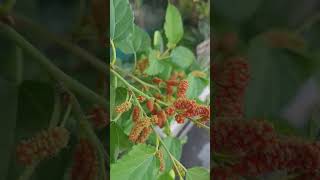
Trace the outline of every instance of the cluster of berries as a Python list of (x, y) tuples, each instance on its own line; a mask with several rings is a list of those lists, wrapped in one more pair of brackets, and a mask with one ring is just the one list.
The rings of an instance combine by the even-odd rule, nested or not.
[(238, 177), (255, 177), (276, 171), (281, 170), (294, 173), (303, 179), (302, 177), (319, 177), (320, 169), (320, 143), (308, 142), (298, 139), (283, 137), (278, 137), (272, 126), (265, 122), (261, 121), (250, 121), (228, 120), (219, 120), (214, 122), (212, 128), (213, 150), (215, 152), (232, 155), (236, 160), (231, 164), (224, 164), (213, 168), (213, 175), (216, 180), (234, 179), (238, 179)]
[(215, 84), (215, 100), (214, 98), (215, 115), (217, 118), (224, 117), (231, 117), (236, 118), (243, 117), (243, 102), (245, 90), (249, 80), (249, 69), (248, 64), (244, 58), (234, 56), (236, 57), (232, 57), (226, 58), (223, 62), (214, 64), (212, 70), (213, 79)]
[(95, 148), (94, 147), (91, 142), (87, 139), (80, 139), (80, 140), (75, 149), (75, 151), (73, 157), (73, 162), (74, 162), (71, 169), (70, 179), (73, 180), (96, 180), (98, 176), (98, 161)]
[[(187, 99), (186, 97), (186, 93), (188, 89), (189, 85), (188, 81), (186, 80), (181, 80), (180, 82), (176, 82), (172, 80), (168, 80), (167, 82), (166, 80), (167, 86), (167, 90), (169, 85), (170, 87), (174, 86), (177, 86), (177, 99), (173, 102), (173, 106), (168, 107), (164, 112), (162, 112), (163, 116), (171, 116), (175, 115), (175, 118), (176, 122), (180, 123), (184, 123), (185, 119), (188, 118), (193, 118), (197, 117), (200, 121), (204, 123), (208, 121), (210, 118), (210, 109), (209, 107), (197, 104), (194, 100)], [(171, 95), (174, 93), (170, 93), (169, 95)], [(167, 93), (168, 94), (168, 90)]]
[(130, 101), (126, 101), (121, 104), (117, 106), (116, 105), (115, 111), (120, 114), (121, 113), (122, 113), (126, 112), (130, 110), (132, 106), (132, 103)]
[(160, 150), (159, 149), (156, 153), (156, 156), (159, 160), (160, 166), (159, 164), (160, 168), (159, 168), (162, 173), (165, 169), (165, 162), (163, 156), (163, 152)]
[(109, 121), (106, 109), (102, 107), (96, 106), (89, 111), (89, 116), (90, 116), (93, 123), (94, 127), (99, 128), (103, 128), (107, 126), (109, 122)]
[(129, 135), (129, 140), (136, 143), (144, 143), (148, 138), (152, 131), (152, 127), (151, 126), (153, 121), (157, 121), (157, 119), (153, 119), (148, 117), (144, 117), (142, 118), (138, 118), (134, 120), (134, 125)]
[(67, 145), (69, 141), (69, 133), (67, 129), (60, 127), (54, 127), (56, 128), (52, 128), (45, 131), (40, 132), (30, 139), (29, 140), (25, 140), (18, 144), (16, 151), (17, 159), (17, 161), (21, 164), (25, 166), (29, 166), (51, 156), (53, 156), (59, 153), (61, 149), (62, 149), (67, 146)]

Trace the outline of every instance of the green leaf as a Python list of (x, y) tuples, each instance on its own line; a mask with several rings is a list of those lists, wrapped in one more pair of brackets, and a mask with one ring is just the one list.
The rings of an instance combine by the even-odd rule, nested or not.
[(111, 178), (109, 179), (116, 180), (132, 180), (130, 179), (139, 180), (147, 180), (145, 179), (151, 180), (156, 179), (159, 169), (155, 155), (154, 155), (156, 150), (154, 147), (143, 144), (138, 144), (140, 145), (133, 146), (132, 150), (122, 158), (121, 159), (117, 161), (117, 163), (111, 165)]
[(187, 78), (187, 80), (189, 83), (189, 87), (186, 93), (186, 96), (190, 99), (194, 99), (199, 97), (199, 96), (206, 86), (208, 84), (205, 79), (199, 77), (195, 77), (192, 73), (190, 73)]
[(296, 94), (298, 89), (310, 75), (310, 71), (312, 73), (310, 60), (298, 55), (289, 52), (288, 50), (273, 48), (268, 45), (262, 37), (256, 37), (250, 44), (248, 51), (250, 74), (251, 78), (248, 87), (246, 91), (245, 104), (246, 116), (250, 118), (262, 117), (267, 118), (280, 117), (280, 113), (284, 110), (285, 106), (289, 103)]
[(128, 0), (111, 0), (110, 3), (110, 37), (114, 42), (115, 44), (125, 39), (129, 36), (129, 34), (133, 32), (134, 21), (133, 14), (131, 7)]
[(114, 123), (112, 123), (110, 127), (110, 136), (111, 134), (110, 141), (110, 151), (111, 161), (112, 163), (116, 162), (120, 153), (127, 148), (130, 147), (130, 143), (128, 139), (128, 137), (118, 125)]
[[(182, 145), (180, 140), (176, 138), (172, 137), (166, 137), (163, 141), (166, 146), (173, 156), (178, 160), (180, 159), (182, 150)], [(164, 148), (165, 147), (161, 147), (161, 149), (164, 155), (165, 167), (165, 172), (167, 172), (171, 170), (173, 166), (173, 165), (168, 153), (167, 152)]]
[(132, 34), (131, 34), (124, 40), (118, 43), (117, 46), (119, 48), (125, 53), (128, 54), (140, 52), (148, 50), (151, 46), (151, 40), (148, 34), (144, 30), (139, 27), (135, 25), (134, 24), (134, 29)]
[(15, 135), (17, 107), (18, 103), (17, 101), (18, 93), (18, 89), (14, 84), (7, 81), (1, 78), (0, 79), (0, 116), (2, 120), (1, 121), (2, 123), (0, 129), (1, 134), (0, 139), (0, 152), (1, 156), (0, 171), (0, 177), (7, 177), (8, 169), (9, 167), (11, 154), (14, 150), (14, 139)]
[(154, 34), (153, 39), (153, 43), (154, 49), (158, 50), (162, 53), (164, 49), (164, 44), (162, 36), (160, 32), (161, 31), (155, 31)]
[(257, 9), (260, 5), (262, 1), (263, 0), (244, 0), (240, 1), (226, 0), (216, 0), (214, 6), (213, 5), (214, 11), (214, 12), (221, 16), (233, 21), (240, 22), (242, 22), (253, 16)]
[(161, 60), (158, 60), (157, 55), (158, 54), (157, 51), (153, 50), (152, 50), (149, 55), (149, 66), (145, 71), (146, 74), (151, 75), (156, 75), (160, 73), (164, 70), (165, 66), (159, 61)]
[(166, 80), (170, 78), (173, 68), (171, 64), (170, 63), (166, 63), (166, 61), (165, 61), (162, 63), (164, 67), (164, 70), (159, 74), (159, 78)]
[(179, 46), (172, 51), (171, 56), (171, 60), (174, 64), (183, 69), (185, 69), (189, 67), (195, 60), (195, 56), (192, 51), (185, 47), (181, 46)]
[(200, 167), (193, 167), (195, 168), (188, 169), (186, 175), (186, 180), (208, 180), (210, 179), (210, 175), (208, 170), (204, 168)]
[(175, 174), (173, 170), (172, 170), (168, 172), (166, 172), (164, 173), (159, 176), (158, 180), (175, 180)]
[(184, 32), (183, 28), (183, 24), (182, 19), (180, 13), (177, 8), (173, 5), (169, 3), (167, 9), (166, 14), (164, 27), (166, 36), (168, 40), (168, 47), (173, 47), (182, 39)]

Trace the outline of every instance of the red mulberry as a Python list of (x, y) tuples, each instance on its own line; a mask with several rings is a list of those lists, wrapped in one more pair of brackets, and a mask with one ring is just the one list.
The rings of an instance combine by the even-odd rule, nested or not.
[(76, 147), (73, 159), (74, 159), (74, 162), (71, 171), (71, 179), (74, 180), (96, 180), (98, 176), (98, 162), (97, 158), (96, 151), (92, 144), (89, 140), (83, 139), (81, 139), (79, 143)]
[(187, 80), (184, 80), (180, 81), (178, 88), (177, 95), (177, 96), (181, 98), (184, 97), (185, 97), (187, 91), (189, 86), (189, 84)]
[(40, 161), (50, 156), (53, 156), (59, 153), (59, 151), (67, 145), (69, 140), (69, 133), (67, 129), (59, 127), (55, 127), (46, 131), (43, 131), (37, 134), (32, 138), (29, 140), (23, 141), (19, 144), (18, 144), (16, 152), (17, 154), (17, 158), (18, 162), (26, 166), (31, 165), (36, 162)]

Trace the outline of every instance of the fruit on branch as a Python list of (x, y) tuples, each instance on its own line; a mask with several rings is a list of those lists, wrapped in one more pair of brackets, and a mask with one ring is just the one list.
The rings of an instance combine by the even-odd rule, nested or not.
[(138, 106), (134, 106), (132, 114), (132, 118), (133, 122), (135, 122), (139, 121), (140, 117), (140, 108)]
[(189, 84), (187, 80), (184, 80), (180, 81), (177, 92), (177, 97), (181, 98), (185, 97), (187, 91), (189, 86)]
[(79, 144), (76, 146), (75, 151), (73, 157), (73, 164), (71, 168), (71, 172), (70, 177), (71, 175), (71, 180), (96, 180), (98, 176), (98, 165), (99, 167), (96, 151), (94, 147), (90, 141), (86, 139), (80, 139)]
[(250, 121), (246, 121), (224, 119), (222, 120), (217, 120), (212, 123), (211, 133), (211, 137), (213, 145), (213, 152), (225, 153), (229, 154), (230, 153), (237, 155), (242, 155), (247, 153), (261, 151), (266, 148), (271, 144), (274, 144), (276, 141), (276, 135), (275, 131), (272, 126), (268, 123), (264, 121), (258, 121), (254, 120)]
[(245, 58), (236, 56), (234, 56), (226, 59), (221, 63), (214, 64), (212, 69), (213, 73), (213, 78), (215, 85), (215, 100), (214, 98), (215, 116), (218, 117), (243, 117), (243, 102), (245, 91), (245, 89), (248, 84), (250, 76), (249, 73), (249, 67), (247, 62)]
[(150, 112), (153, 112), (154, 110), (154, 101), (151, 99), (149, 99), (148, 101), (147, 99), (146, 106)]
[(27, 166), (29, 166), (51, 156), (54, 156), (60, 152), (60, 150), (67, 146), (67, 145), (69, 141), (69, 131), (66, 129), (62, 127), (56, 127), (43, 131), (42, 131), (37, 134), (33, 137), (31, 139), (22, 141), (18, 145), (16, 150), (17, 160), (20, 164)]
[(176, 121), (179, 123), (184, 123), (184, 119), (187, 118), (194, 118), (196, 117), (202, 119), (202, 123), (203, 121), (204, 123), (210, 119), (210, 107), (202, 105), (197, 104), (194, 100), (192, 100), (184, 98), (178, 98), (173, 104), (175, 108), (177, 113), (178, 113), (175, 117)]
[(136, 122), (134, 122), (134, 125), (129, 135), (129, 140), (133, 142), (142, 143), (144, 143), (146, 141), (150, 134), (152, 130), (150, 127), (152, 122), (151, 118), (147, 117), (145, 117)]
[(169, 116), (173, 116), (175, 113), (175, 108), (172, 106), (168, 107), (165, 109), (165, 111), (166, 115)]
[(167, 120), (167, 116), (164, 110), (160, 110), (162, 111), (157, 112), (157, 116), (158, 120), (157, 125), (161, 128), (164, 126)]
[(163, 80), (157, 77), (155, 77), (154, 79), (153, 77), (153, 81), (152, 79), (153, 83), (154, 83), (158, 85), (162, 82), (163, 82)]
[(145, 101), (146, 99), (146, 97), (140, 95), (140, 96), (137, 97), (138, 101), (141, 103)]
[(94, 127), (99, 128), (103, 128), (107, 126), (109, 122), (107, 113), (105, 109), (106, 108), (96, 106), (95, 108), (94, 106), (94, 108), (90, 110), (89, 115), (90, 116), (93, 123)]
[(115, 108), (115, 111), (118, 113), (123, 113), (129, 111), (131, 109), (132, 103), (129, 101), (125, 101), (125, 102), (119, 105)]
[(162, 150), (159, 149), (156, 153), (156, 157), (158, 158), (160, 165), (159, 169), (162, 173), (165, 169), (165, 162), (164, 161), (163, 154)]
[(255, 177), (261, 175), (279, 170), (283, 170), (291, 173), (295, 173), (308, 175), (319, 173), (320, 168), (320, 154), (319, 143), (311, 143), (296, 139), (279, 139), (276, 143), (270, 144), (272, 145), (264, 150), (245, 155), (239, 162), (237, 162), (230, 167), (235, 174), (242, 176)]

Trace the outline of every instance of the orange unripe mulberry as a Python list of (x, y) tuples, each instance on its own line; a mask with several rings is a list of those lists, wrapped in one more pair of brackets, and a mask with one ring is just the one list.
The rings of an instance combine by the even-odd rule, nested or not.
[(162, 110), (157, 113), (158, 121), (157, 125), (161, 128), (164, 126), (167, 120), (167, 118), (166, 114), (164, 110)]
[(147, 127), (143, 129), (141, 133), (136, 142), (139, 143), (143, 143), (147, 140), (150, 135), (152, 131), (152, 128), (151, 127)]
[[(150, 130), (145, 130), (145, 128), (149, 128), (151, 125), (151, 119), (149, 118), (145, 118), (140, 121), (136, 122), (131, 130), (130, 134), (129, 135), (129, 140), (133, 142), (140, 142), (144, 140), (149, 134), (147, 132)], [(143, 136), (141, 139), (140, 137), (141, 135)], [(139, 139), (140, 138), (140, 141)]]
[(129, 101), (125, 101), (125, 102), (119, 105), (115, 108), (115, 111), (118, 113), (123, 113), (129, 111), (131, 109), (132, 103)]
[(184, 97), (185, 97), (187, 91), (189, 86), (189, 84), (187, 80), (183, 80), (181, 81), (180, 81), (177, 92), (177, 96), (181, 98)]
[(175, 112), (175, 108), (172, 106), (167, 108), (166, 109), (165, 111), (167, 116), (173, 116)]
[(137, 97), (137, 98), (140, 103), (145, 101), (146, 97), (140, 95), (140, 96)]
[(35, 135), (35, 136), (28, 140), (23, 141), (19, 144), (18, 145), (16, 150), (17, 156), (17, 161), (23, 165), (28, 166), (29, 166), (44, 159), (55, 155), (59, 153), (62, 148), (66, 147), (69, 141), (69, 133), (67, 129), (60, 127), (56, 127), (54, 128), (48, 129), (47, 131), (43, 131)]
[(90, 141), (86, 139), (81, 139), (78, 145), (76, 146), (75, 151), (73, 157), (73, 163), (71, 171), (71, 180), (96, 180), (98, 176), (99, 169), (98, 164), (99, 166), (98, 162), (96, 150)]
[(152, 112), (154, 109), (154, 101), (150, 99), (148, 101), (147, 99), (146, 105), (149, 111)]
[(167, 83), (166, 84), (170, 86), (177, 86), (179, 84), (178, 80), (169, 80), (165, 82)]
[(134, 106), (132, 114), (132, 118), (133, 122), (135, 122), (139, 121), (140, 117), (140, 108), (138, 106)]
[(160, 150), (159, 149), (156, 153), (156, 157), (159, 159), (160, 165), (159, 169), (162, 173), (165, 169), (165, 164), (163, 156), (163, 152)]
[(154, 82), (152, 83), (159, 84), (162, 82), (163, 82), (163, 80), (157, 77), (155, 77), (155, 79), (154, 77), (152, 81)]

